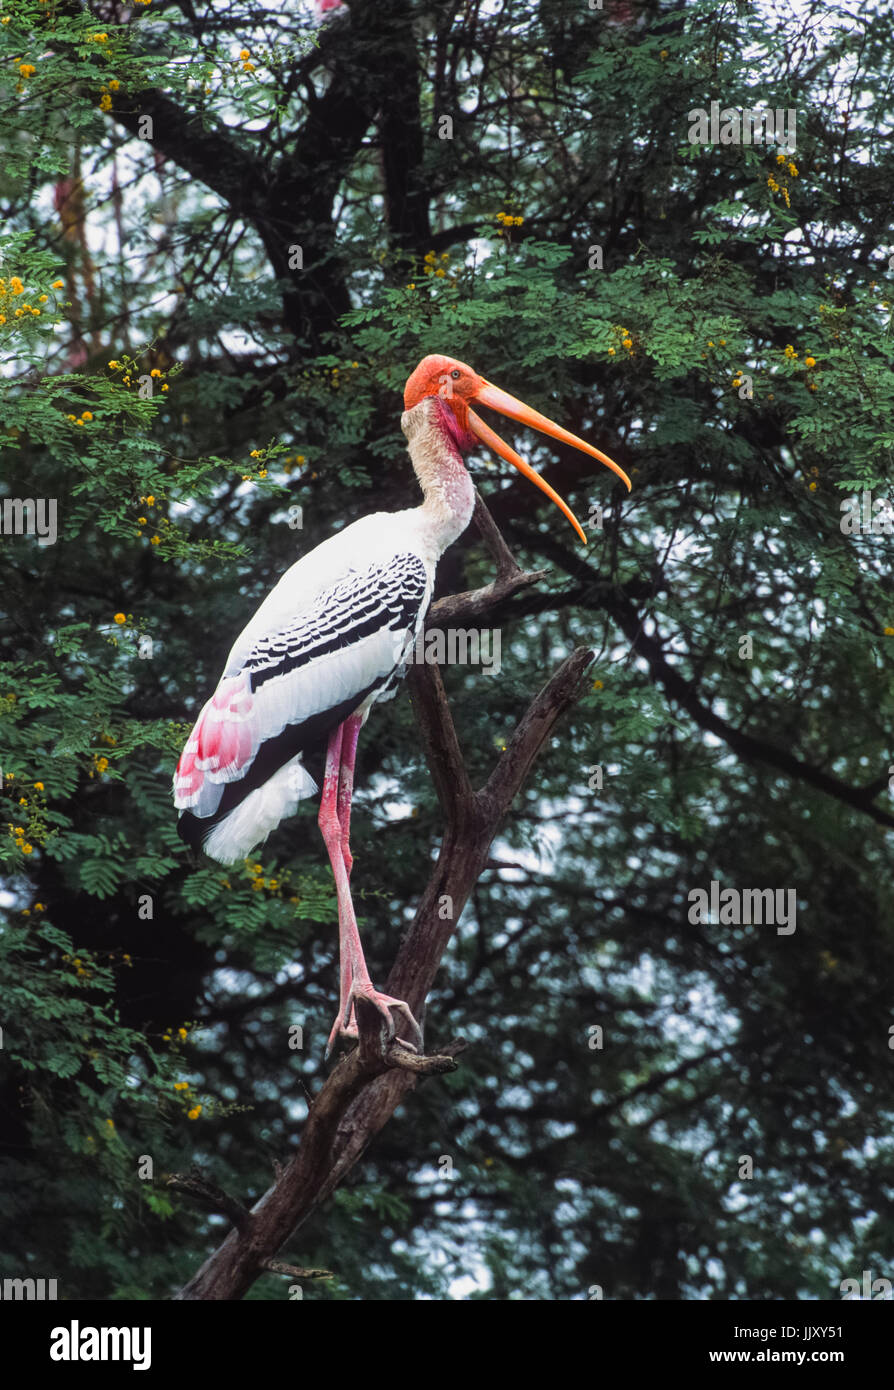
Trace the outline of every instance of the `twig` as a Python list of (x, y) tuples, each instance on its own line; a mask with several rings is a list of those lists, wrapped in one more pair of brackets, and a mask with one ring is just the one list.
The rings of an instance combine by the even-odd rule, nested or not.
[(164, 1183), (168, 1188), (181, 1192), (199, 1204), (217, 1213), (226, 1215), (237, 1230), (245, 1230), (250, 1220), (250, 1212), (242, 1204), (196, 1170), (192, 1170), (189, 1174), (169, 1174), (165, 1176)]

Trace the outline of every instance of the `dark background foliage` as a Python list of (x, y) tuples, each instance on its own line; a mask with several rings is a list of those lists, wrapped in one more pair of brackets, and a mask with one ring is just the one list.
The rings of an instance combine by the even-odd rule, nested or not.
[[(883, 6), (628, 3), (353, 0), (321, 15), (311, 6), (66, 3), (11, 0), (0, 17), (3, 495), (58, 499), (58, 543), (4, 533), (0, 743), (3, 779), (0, 1106), (1, 1272), (58, 1277), (68, 1297), (167, 1298), (218, 1242), (225, 1226), (142, 1179), (148, 1155), (158, 1175), (197, 1164), (245, 1202), (257, 1198), (294, 1144), (319, 1077), (337, 992), (335, 899), (310, 805), (235, 871), (191, 865), (175, 834), (169, 787), (177, 751), (244, 621), (291, 559), (361, 514), (411, 505), (417, 495), (398, 426), (403, 380), (426, 351), (452, 354), (613, 454), (634, 477), (629, 498), (596, 463), (526, 435), (522, 446), (592, 529), (588, 550), (523, 481), (481, 468), (481, 491), (519, 561), (549, 576), (493, 615), (502, 637), (501, 673), (451, 666), (443, 672), (473, 783), (480, 784), (533, 693), (575, 644), (597, 653), (582, 699), (536, 766), (459, 926), (427, 1011), (429, 1045), (461, 1033), (471, 1042), (455, 1075), (422, 1085), (284, 1257), (337, 1272), (306, 1298), (585, 1298), (596, 1284), (612, 1299), (838, 1298), (842, 1278), (892, 1274), (891, 1024), (890, 724), (893, 629), (889, 534), (843, 534), (842, 499), (888, 493), (892, 445), (889, 18)], [(405, 692), (374, 714), (361, 741), (353, 835), (355, 891), (373, 977), (382, 980), (426, 879), (442, 823)], [(715, 879), (724, 887), (796, 890), (798, 929), (690, 922), (688, 894)], [(689, 111), (710, 105), (795, 109), (797, 147), (689, 144)], [(442, 560), (439, 593), (488, 582), (491, 563), (472, 529)], [(250, 1297), (285, 1296), (271, 1275)]]

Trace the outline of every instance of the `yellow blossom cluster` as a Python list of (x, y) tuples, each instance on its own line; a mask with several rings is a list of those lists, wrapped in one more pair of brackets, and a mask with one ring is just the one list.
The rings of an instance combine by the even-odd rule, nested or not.
[[(91, 978), (91, 973), (84, 965), (82, 958), (77, 956), (72, 958), (68, 953), (62, 955), (62, 961), (69, 962), (75, 967), (76, 975), (80, 978)], [(105, 1122), (114, 1129), (114, 1124), (110, 1119)]]
[[(156, 505), (156, 499), (154, 493), (139, 497), (140, 503), (151, 509)], [(158, 528), (170, 527), (171, 523), (167, 517), (160, 517), (154, 524)], [(150, 543), (154, 546), (161, 544), (161, 536), (157, 528), (155, 533), (150, 537)], [(149, 524), (148, 517), (141, 515), (137, 519), (137, 525), (141, 528)], [(138, 537), (143, 538), (145, 534), (141, 529), (136, 532)]]
[(30, 855), (33, 851), (33, 845), (26, 840), (24, 827), (14, 825), (11, 821), (7, 825), (8, 832), (13, 839), (16, 847), (26, 855)]
[(249, 49), (243, 48), (240, 52), (238, 58), (233, 60), (235, 64), (241, 64), (242, 71), (248, 73), (255, 71), (255, 66), (251, 61), (251, 53)]
[(781, 153), (776, 156), (776, 165), (780, 166), (778, 176), (772, 173), (767, 176), (767, 184), (771, 192), (780, 194), (785, 202), (786, 207), (790, 207), (790, 199), (789, 186), (785, 176), (786, 172), (793, 179), (798, 177), (798, 168), (785, 154)]
[(94, 417), (93, 412), (88, 409), (83, 411), (80, 417), (72, 413), (68, 413), (65, 418), (76, 426), (84, 426), (93, 421)]
[[(268, 878), (264, 878), (263, 865), (259, 862), (252, 862), (246, 858), (244, 865), (246, 872), (250, 879), (253, 892), (266, 891), (280, 897), (284, 897), (289, 891), (289, 884), (290, 874), (287, 872), (280, 877), (272, 876)], [(296, 904), (300, 902), (300, 896), (292, 895), (287, 898), (290, 903)], [(225, 878), (220, 881), (225, 888), (231, 889), (231, 882)]]
[[(614, 325), (612, 329), (613, 336), (620, 341), (621, 346), (625, 349), (631, 358), (635, 355), (634, 341), (631, 331), (622, 325)], [(607, 350), (609, 356), (614, 356), (618, 354), (614, 346), (610, 346)]]
[[(133, 385), (133, 375), (139, 375), (139, 367), (135, 360), (126, 358), (123, 362), (116, 359), (110, 359), (107, 364), (109, 369), (116, 372), (123, 372), (122, 384), (129, 388)], [(164, 381), (165, 373), (158, 368), (152, 368), (149, 373), (150, 378), (162, 381), (161, 392), (166, 394), (169, 389), (168, 383)]]
[[(198, 1118), (202, 1110), (202, 1106), (189, 1098), (190, 1083), (186, 1082), (178, 1082), (173, 1085), (174, 1092), (182, 1093), (182, 1099), (189, 1102), (190, 1108), (187, 1112), (187, 1116), (190, 1120), (194, 1120)], [(185, 1035), (185, 1030), (181, 1029), (179, 1031)]]
[(194, 1026), (192, 1023), (188, 1022), (175, 1029), (169, 1028), (163, 1035), (163, 1041), (168, 1042), (176, 1041), (181, 1043), (187, 1040), (190, 1027)]
[[(804, 358), (804, 367), (809, 372), (817, 366), (817, 359), (812, 353), (808, 352)], [(784, 356), (793, 363), (799, 360), (799, 354), (790, 343), (784, 350)], [(818, 384), (813, 379), (808, 379), (805, 383), (809, 391), (814, 392), (818, 391)]]
[[(35, 317), (41, 317), (41, 310), (28, 302), (24, 302), (19, 306), (13, 307), (12, 301), (25, 293), (25, 286), (19, 276), (14, 275), (7, 281), (4, 277), (0, 277), (0, 325), (7, 323), (7, 310), (11, 311), (14, 319), (21, 319), (29, 315)], [(37, 296), (37, 304), (44, 305), (48, 302), (48, 296), (45, 292)], [(63, 282), (57, 281), (50, 287), (55, 289), (62, 287)]]
[[(24, 783), (13, 773), (6, 773), (4, 780), (5, 791), (17, 801), (18, 815), (27, 822), (27, 826), (7, 822), (7, 829), (17, 848), (25, 855), (33, 854), (34, 843), (43, 844), (46, 839), (46, 828), (44, 814), (46, 804), (44, 782), (39, 780), (29, 784)], [(15, 695), (10, 694), (5, 697), (10, 709), (16, 702)]]
[[(429, 251), (424, 258), (424, 273), (427, 275), (433, 275), (437, 278), (444, 278), (447, 272), (445, 268), (436, 264), (438, 258), (434, 251)], [(441, 262), (449, 262), (449, 253), (441, 253), (440, 258)]]
[(504, 228), (523, 225), (525, 219), (521, 216), (515, 216), (502, 212), (496, 213), (496, 221), (502, 224)]

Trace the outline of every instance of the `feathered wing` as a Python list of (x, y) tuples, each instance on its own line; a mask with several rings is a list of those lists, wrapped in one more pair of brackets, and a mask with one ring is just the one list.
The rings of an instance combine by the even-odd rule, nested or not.
[(432, 581), (421, 556), (409, 551), (357, 570), (349, 570), (305, 600), (296, 594), (288, 616), (258, 627), (258, 614), (235, 645), (218, 688), (203, 709), (182, 753), (174, 778), (174, 801), (181, 812), (180, 835), (222, 862), (233, 862), (249, 853), (286, 816), (294, 813), (301, 798), (314, 794), (316, 786), (303, 764), (303, 756), (355, 710), (393, 685), (395, 672), (420, 628), (431, 595)]

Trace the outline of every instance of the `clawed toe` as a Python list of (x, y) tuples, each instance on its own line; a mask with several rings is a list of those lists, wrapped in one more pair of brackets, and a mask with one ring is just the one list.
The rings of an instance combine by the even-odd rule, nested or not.
[[(406, 1049), (415, 1052), (421, 1051), (423, 1042), (421, 1030), (406, 1002), (383, 993), (371, 986), (367, 987), (354, 985), (332, 1028), (326, 1050), (326, 1058), (330, 1055), (338, 1037), (358, 1040), (355, 1006), (356, 1001), (362, 1000), (375, 1007), (387, 1024), (387, 1041), (395, 1040)], [(402, 1021), (415, 1036), (416, 1042), (398, 1036), (392, 1010), (403, 1015)]]

